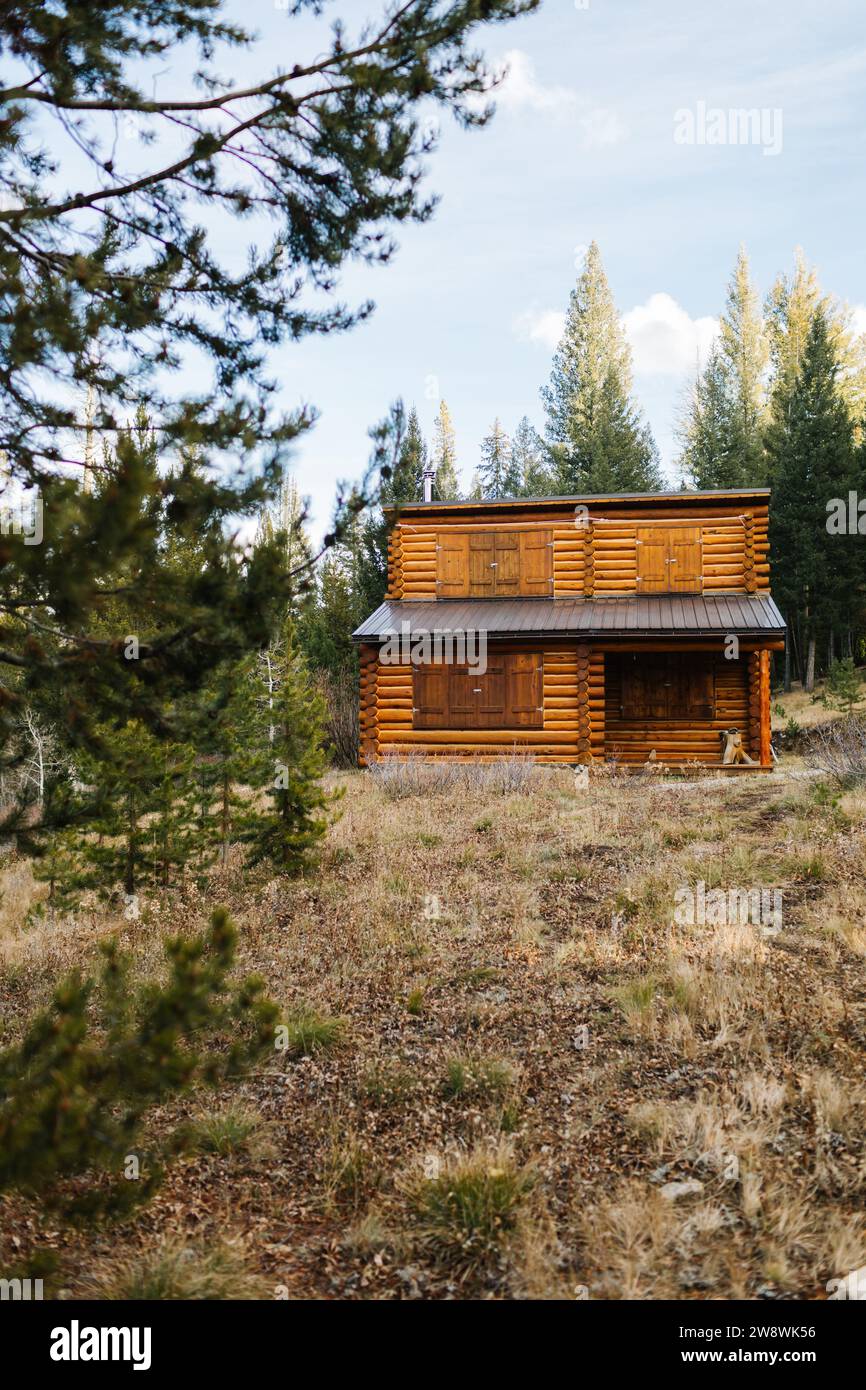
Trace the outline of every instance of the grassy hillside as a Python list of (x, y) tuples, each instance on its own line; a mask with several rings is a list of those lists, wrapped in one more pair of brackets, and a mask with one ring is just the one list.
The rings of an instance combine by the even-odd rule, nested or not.
[[(342, 819), (330, 832), (320, 869), (304, 878), (250, 882), (236, 863), (208, 889), (155, 900), (134, 924), (86, 913), (64, 923), (19, 928), (34, 889), (26, 864), (9, 865), (0, 884), (5, 1041), (70, 965), (88, 962), (100, 934), (119, 929), (145, 972), (157, 969), (165, 932), (200, 930), (215, 901), (229, 905), (241, 930), (241, 966), (260, 970), (286, 1011), (288, 1048), (209, 1108), (186, 1104), (197, 1139), (149, 1208), (110, 1234), (70, 1232), (16, 1196), (0, 1199), (2, 1267), (40, 1265), (54, 1294), (307, 1297), (823, 1298), (828, 1281), (866, 1263), (863, 1048), (866, 1029), (866, 794), (835, 795), (813, 777), (785, 763), (772, 775), (682, 782), (597, 776), (584, 788), (569, 770), (537, 769), (512, 791), (477, 783), (405, 796), (349, 773)], [(676, 893), (699, 883), (713, 888), (781, 890), (781, 922), (678, 922)]]

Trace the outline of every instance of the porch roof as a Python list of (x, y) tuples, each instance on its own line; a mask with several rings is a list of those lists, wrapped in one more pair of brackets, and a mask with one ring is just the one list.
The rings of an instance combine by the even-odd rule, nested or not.
[(485, 632), (489, 639), (561, 637), (575, 633), (585, 638), (635, 637), (721, 637), (728, 634), (752, 638), (780, 639), (785, 635), (785, 622), (770, 594), (692, 595), (671, 595), (580, 598), (571, 597), (462, 600), (387, 600), (351, 634), (356, 642), (377, 642), (407, 630), (410, 636), (463, 631)]

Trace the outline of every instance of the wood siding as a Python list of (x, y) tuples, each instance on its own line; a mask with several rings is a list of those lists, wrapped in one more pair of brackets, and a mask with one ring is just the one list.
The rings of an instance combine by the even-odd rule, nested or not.
[(695, 714), (674, 720), (635, 718), (623, 706), (623, 659), (611, 652), (607, 656), (605, 684), (605, 756), (629, 764), (644, 763), (654, 748), (658, 761), (720, 763), (720, 731), (733, 726), (741, 731), (746, 753), (758, 762), (760, 754), (760, 733), (751, 719), (750, 685), (753, 659), (726, 660), (722, 654), (694, 653), (692, 659), (711, 674), (714, 687), (714, 713), (712, 717), (701, 717)]
[[(445, 514), (430, 522), (402, 517), (389, 541), (389, 597), (398, 599), (520, 595), (591, 595), (666, 592), (753, 592), (769, 590), (768, 511), (765, 500), (745, 506), (740, 501), (725, 506), (689, 503), (641, 512), (635, 508), (610, 506), (575, 518), (567, 504), (542, 517), (515, 508), (505, 520), (490, 522), (480, 507), (477, 521)], [(663, 576), (656, 585), (640, 578), (638, 555), (655, 549), (661, 555)], [(469, 580), (470, 544), (478, 549)], [(500, 562), (496, 547), (502, 548), (502, 578), (496, 577)], [(666, 588), (668, 573), (684, 572)], [(699, 567), (697, 577), (691, 571), (696, 562)]]

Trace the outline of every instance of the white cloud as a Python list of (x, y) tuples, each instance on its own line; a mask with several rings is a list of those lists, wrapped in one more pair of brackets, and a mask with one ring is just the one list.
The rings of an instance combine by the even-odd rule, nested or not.
[(500, 73), (506, 70), (506, 75), (493, 95), (497, 105), (505, 109), (530, 109), (536, 111), (561, 113), (575, 110), (578, 102), (577, 94), (573, 89), (555, 85), (545, 86), (536, 79), (534, 66), (527, 53), (514, 48), (506, 53), (497, 68)]
[[(668, 376), (692, 375), (697, 363), (704, 364), (713, 341), (718, 333), (718, 321), (712, 317), (693, 318), (668, 294), (660, 292), (650, 296), (646, 303), (635, 307), (623, 316), (622, 324), (632, 351), (635, 371), (640, 374)], [(519, 340), (537, 344), (553, 352), (558, 345), (565, 325), (565, 312), (531, 307), (513, 320), (513, 330)], [(866, 308), (862, 308), (863, 326), (866, 329)]]
[(858, 304), (853, 306), (851, 313), (851, 327), (856, 335), (866, 334), (866, 305), (862, 305)]
[(538, 310), (533, 308), (527, 310), (513, 320), (513, 330), (519, 340), (540, 344), (552, 351), (558, 346), (565, 324), (565, 313), (561, 311), (547, 310)]
[(554, 84), (546, 85), (537, 78), (534, 65), (528, 55), (522, 50), (512, 49), (507, 52), (497, 66), (497, 71), (506, 73), (501, 83), (492, 95), (498, 107), (507, 111), (530, 111), (545, 114), (560, 120), (568, 118), (575, 119), (580, 127), (583, 147), (588, 148), (613, 145), (624, 139), (627, 133), (625, 125), (613, 110), (603, 107), (594, 107), (572, 88)]
[(677, 376), (694, 373), (697, 363), (704, 364), (713, 341), (718, 333), (718, 321), (712, 317), (693, 318), (667, 293), (657, 293), (650, 296), (646, 303), (635, 307), (623, 316), (623, 327), (632, 350), (635, 372), (643, 374)]

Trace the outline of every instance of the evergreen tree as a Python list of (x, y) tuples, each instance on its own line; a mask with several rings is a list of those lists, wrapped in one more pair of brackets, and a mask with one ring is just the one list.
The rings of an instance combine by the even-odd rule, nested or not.
[(699, 490), (743, 486), (743, 469), (734, 445), (735, 433), (732, 405), (728, 389), (729, 383), (724, 361), (718, 345), (713, 345), (704, 370), (698, 372), (692, 386), (686, 411), (678, 429), (678, 434), (682, 447), (679, 463), (688, 481)]
[(519, 423), (512, 442), (512, 458), (514, 471), (518, 482), (517, 495), (530, 498), (551, 495), (553, 488), (546, 452), (542, 440), (527, 416), (523, 416)]
[[(477, 101), (491, 86), (491, 73), (478, 53), (478, 28), (533, 10), (538, 0), (449, 1), (384, 7), (357, 39), (338, 21), (303, 54), (307, 10), (319, 13), (317, 0), (293, 0), (285, 22), (296, 24), (290, 65), (264, 75), (235, 85), (231, 52), (253, 46), (253, 36), (226, 20), (220, 0), (157, 0), (149, 6), (118, 0), (110, 5), (24, 6), (2, 12), (0, 41), (12, 64), (0, 153), (1, 203), (0, 447), (16, 485), (37, 490), (44, 505), (44, 544), (3, 546), (0, 556), (0, 771), (23, 703), (65, 702), (67, 738), (92, 750), (112, 720), (134, 717), (158, 736), (166, 730), (166, 709), (184, 693), (200, 689), (210, 672), (268, 641), (274, 605), (288, 588), (284, 554), (260, 544), (251, 558), (232, 542), (238, 526), (276, 495), (290, 444), (316, 417), (312, 409), (278, 414), (269, 354), (279, 343), (352, 327), (372, 306), (351, 310), (306, 290), (330, 289), (346, 259), (390, 260), (395, 224), (427, 219), (432, 202), (423, 194), (419, 110), (432, 102), (472, 126), (486, 122)], [(202, 468), (144, 477), (125, 443), (110, 488), (82, 490), (72, 475), (91, 477), (92, 441), (115, 435), (140, 402), (146, 406), (162, 454), (200, 450)], [(141, 489), (146, 483), (165, 511), (206, 535), (202, 567), (186, 595), (165, 575), (165, 552), (149, 544)], [(128, 605), (149, 617), (136, 662), (123, 657), (123, 632), (94, 632), (92, 621), (105, 611), (105, 575), (124, 572)], [(163, 100), (153, 90), (152, 69), (179, 44), (190, 50), (195, 79)], [(242, 267), (221, 260), (227, 244), (224, 213), (254, 230)], [(131, 118), (143, 127), (134, 179), (116, 152), (118, 127)], [(81, 178), (70, 194), (56, 171), (68, 148), (81, 155)], [(360, 505), (372, 497), (377, 479), (366, 477)], [(344, 509), (327, 542), (340, 541)], [(190, 357), (200, 364), (191, 387)]]
[(423, 472), (427, 464), (427, 446), (421, 431), (417, 410), (413, 405), (409, 414), (396, 465), (392, 477), (384, 482), (381, 489), (381, 501), (383, 505), (398, 507), (403, 504), (423, 500)]
[(326, 765), (323, 751), (325, 712), (323, 702), (314, 687), (291, 630), (287, 624), (280, 665), (279, 684), (274, 705), (274, 739), (259, 749), (257, 786), (265, 790), (271, 804), (251, 817), (246, 833), (254, 863), (266, 858), (289, 873), (298, 872), (327, 829), (330, 811), (340, 794), (329, 795), (320, 784)]
[(741, 246), (727, 296), (725, 309), (720, 320), (719, 354), (724, 367), (730, 406), (730, 456), (739, 460), (740, 476), (735, 485), (751, 486), (764, 485), (766, 478), (763, 444), (763, 434), (766, 418), (766, 377), (769, 358), (769, 347), (758, 296), (752, 283), (746, 249)]
[(591, 243), (583, 270), (571, 295), (563, 335), (555, 355), (549, 385), (541, 391), (547, 415), (547, 434), (557, 488), (562, 494), (609, 491), (650, 491), (661, 486), (658, 452), (648, 427), (631, 401), (631, 356), (610, 290), (596, 242)]
[(862, 568), (855, 537), (830, 533), (827, 505), (833, 497), (844, 497), (857, 478), (852, 419), (838, 388), (839, 365), (823, 311), (819, 307), (814, 313), (796, 378), (783, 373), (774, 392), (772, 421), (766, 436), (775, 504), (770, 512), (770, 540), (774, 560), (773, 587), (800, 650), (805, 689), (814, 688), (818, 637), (843, 621), (854, 594), (862, 584)]
[(512, 453), (511, 442), (503, 429), (497, 416), (489, 435), (481, 441), (481, 462), (478, 472), (486, 499), (493, 499), (518, 496), (520, 478), (516, 474)]
[(433, 487), (433, 499), (440, 501), (450, 501), (459, 500), (461, 495), (457, 467), (455, 434), (449, 410), (444, 398), (441, 402), (434, 426), (433, 465), (436, 471)]
[(801, 248), (796, 248), (793, 275), (779, 275), (767, 297), (766, 320), (773, 370), (774, 388), (790, 393), (799, 373), (814, 318), (819, 311), (823, 314), (839, 367), (838, 389), (846, 402), (852, 417), (859, 426), (866, 404), (866, 339), (852, 330), (850, 310), (833, 296), (822, 291), (815, 269), (809, 265)]
[[(219, 1088), (238, 1076), (274, 1045), (278, 1012), (257, 978), (232, 979), (237, 934), (225, 910), (217, 909), (205, 938), (179, 937), (165, 946), (171, 971), (166, 982), (133, 982), (130, 961), (112, 941), (103, 946), (104, 961), (99, 979), (71, 975), (57, 987), (50, 1007), (32, 1019), (21, 1041), (0, 1054), (0, 1192), (16, 1188), (76, 1215), (121, 1214), (150, 1196), (160, 1181), (165, 1160), (184, 1146), (183, 1130), (176, 1129), (158, 1148), (145, 1127), (150, 1113), (196, 1087)], [(139, 1172), (129, 1172), (130, 1158), (135, 1159)]]

